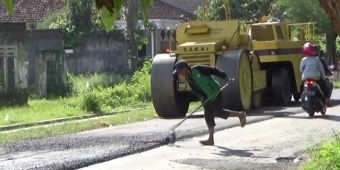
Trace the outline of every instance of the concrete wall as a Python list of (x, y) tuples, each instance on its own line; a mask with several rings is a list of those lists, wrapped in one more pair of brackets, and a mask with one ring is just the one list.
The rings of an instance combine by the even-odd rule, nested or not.
[[(64, 44), (62, 35), (60, 31), (56, 30), (26, 30), (25, 24), (12, 24), (0, 23), (0, 46), (5, 47), (11, 47), (15, 48), (16, 53), (14, 61), (14, 66), (15, 86), (18, 89), (29, 89), (31, 93), (34, 93), (38, 95), (45, 95), (48, 93), (46, 85), (47, 80), (49, 76), (47, 73), (47, 67), (45, 67), (48, 61), (52, 60), (58, 62), (63, 67), (58, 67), (58, 75), (52, 75), (60, 77), (60, 82), (55, 82), (61, 86), (66, 86), (66, 74), (64, 64), (61, 62), (64, 62)], [(42, 55), (48, 51), (50, 56)]]
[[(47, 83), (48, 85), (47, 79), (52, 79), (48, 76), (57, 76), (60, 81), (55, 83), (61, 88), (65, 88), (66, 84), (66, 74), (64, 62), (65, 55), (64, 52), (64, 43), (62, 35), (60, 31), (56, 30), (33, 30), (29, 31), (26, 31), (26, 35), (25, 44), (27, 52), (28, 62), (29, 66), (28, 75), (28, 82), (29, 88), (35, 91), (39, 95), (45, 95), (51, 92), (47, 92)], [(50, 61), (55, 61), (60, 64), (57, 65), (63, 65), (57, 71), (58, 74), (50, 75), (47, 74), (47, 63)]]
[[(116, 21), (116, 27), (120, 30), (113, 31), (109, 33), (97, 31), (95, 32), (85, 34), (80, 37), (79, 44), (73, 48), (73, 54), (67, 55), (66, 60), (68, 71), (75, 74), (88, 73), (100, 72), (123, 73), (121, 74), (129, 73), (129, 64), (127, 56), (127, 43), (122, 31), (126, 26), (126, 22)], [(138, 59), (140, 60), (147, 56), (154, 56), (160, 53), (165, 53), (165, 49), (169, 49), (176, 50), (176, 43), (173, 37), (168, 34), (169, 30), (173, 35), (176, 25), (180, 21), (174, 20), (151, 20), (151, 21), (155, 29), (149, 32), (143, 32), (148, 39), (148, 44), (143, 49), (138, 52)], [(139, 26), (143, 28), (143, 24)]]
[[(15, 87), (11, 85), (13, 83), (7, 84), (6, 90), (7, 90), (11, 89), (16, 87), (21, 88), (25, 88), (27, 87), (28, 65), (23, 64), (27, 61), (27, 54), (24, 42), (25, 42), (25, 25), (21, 24), (0, 24), (0, 45), (3, 50), (3, 55), (6, 56), (14, 51), (15, 51), (14, 65), (15, 71), (10, 73), (10, 74), (14, 74), (15, 83)], [(11, 70), (4, 70), (5, 72)]]
[(66, 60), (67, 66), (67, 70), (72, 73), (78, 74), (83, 73), (106, 72), (120, 73), (124, 74), (128, 72), (127, 46), (126, 41), (122, 33), (118, 31), (107, 33), (97, 31), (99, 32), (95, 32), (87, 33), (80, 37), (79, 44), (73, 48), (73, 54), (67, 56)]

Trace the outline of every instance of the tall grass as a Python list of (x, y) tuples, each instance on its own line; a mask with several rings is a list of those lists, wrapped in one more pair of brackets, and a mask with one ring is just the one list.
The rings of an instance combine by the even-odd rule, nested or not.
[(113, 86), (122, 82), (129, 78), (127, 75), (123, 75), (106, 73), (95, 73), (93, 74), (82, 74), (78, 75), (68, 74), (68, 78), (70, 87), (70, 94), (73, 96), (78, 95), (91, 89), (98, 88), (105, 88), (111, 86)]
[(144, 106), (151, 101), (150, 82), (151, 60), (146, 60), (143, 65), (143, 67), (136, 71), (131, 77), (112, 75), (105, 75), (95, 74), (92, 76), (86, 75), (75, 77), (77, 76), (70, 75), (70, 83), (72, 87), (71, 94), (78, 97), (79, 101), (78, 105), (84, 110), (88, 112), (100, 113), (104, 108), (109, 108), (111, 109), (119, 107), (125, 107), (127, 108)]
[(320, 147), (313, 150), (310, 150), (312, 153), (311, 161), (310, 159), (302, 170), (339, 170), (340, 168), (340, 137), (338, 134), (335, 138), (322, 143)]

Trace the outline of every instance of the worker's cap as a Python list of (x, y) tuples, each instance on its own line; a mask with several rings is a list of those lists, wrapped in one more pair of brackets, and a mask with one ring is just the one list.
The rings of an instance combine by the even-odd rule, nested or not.
[(182, 60), (180, 60), (176, 62), (174, 66), (175, 71), (174, 69), (173, 74), (173, 75), (177, 74), (180, 70), (186, 67), (190, 68), (189, 67), (189, 66), (186, 61)]

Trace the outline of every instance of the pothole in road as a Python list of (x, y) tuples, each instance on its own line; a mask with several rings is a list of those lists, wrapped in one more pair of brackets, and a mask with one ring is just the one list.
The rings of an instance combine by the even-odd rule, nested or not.
[(295, 156), (284, 156), (282, 157), (276, 157), (275, 159), (277, 163), (279, 163), (292, 162), (296, 163), (301, 161), (302, 159), (302, 158)]

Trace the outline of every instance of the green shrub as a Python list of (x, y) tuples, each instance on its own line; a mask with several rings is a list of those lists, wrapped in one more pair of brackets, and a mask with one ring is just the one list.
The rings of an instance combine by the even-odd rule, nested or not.
[[(326, 36), (324, 35), (317, 35), (316, 38), (322, 49), (323, 50), (326, 52)], [(336, 39), (336, 46), (339, 47), (340, 45), (340, 39), (339, 35)]]
[(340, 138), (338, 135), (335, 140), (328, 141), (322, 144), (321, 147), (314, 151), (312, 158), (306, 165), (303, 170), (339, 170), (340, 168)]
[(132, 85), (135, 86), (135, 92), (137, 96), (136, 95), (138, 101), (148, 102), (151, 101), (151, 93), (150, 88), (151, 90), (150, 77), (151, 68), (152, 64), (151, 59), (148, 59), (144, 61), (143, 66), (140, 70), (136, 71), (132, 78)]
[(127, 76), (116, 74), (104, 73), (84, 74), (78, 75), (74, 75), (69, 73), (68, 76), (69, 83), (71, 87), (71, 91), (70, 89), (72, 95), (78, 95), (84, 92), (98, 88), (105, 87), (109, 87), (120, 83), (127, 79)]
[(0, 89), (0, 106), (23, 106), (28, 104), (28, 100), (29, 94), (27, 89), (13, 89), (6, 91), (4, 89)]
[(94, 92), (88, 92), (83, 95), (81, 106), (82, 108), (83, 109), (89, 112), (100, 113), (101, 111), (101, 107), (99, 98), (98, 98)]
[(150, 61), (149, 59), (144, 62), (143, 67), (136, 71), (131, 78), (132, 79), (125, 80), (127, 81), (115, 85), (110, 88), (104, 88), (100, 90), (102, 94), (102, 99), (104, 104), (107, 105), (111, 106), (113, 108), (123, 106), (127, 106), (134, 107), (139, 106), (143, 103), (152, 101), (151, 100), (150, 81), (151, 63), (151, 59)]
[(82, 99), (81, 105), (84, 110), (89, 111), (98, 112), (101, 108), (108, 107), (113, 109), (119, 107), (137, 107), (142, 106), (146, 103), (151, 101), (150, 81), (151, 63), (149, 59), (144, 62), (143, 67), (138, 70), (129, 78), (125, 76), (121, 76), (105, 74), (83, 75), (76, 76), (72, 75), (70, 77), (73, 83), (73, 94), (81, 97)]

